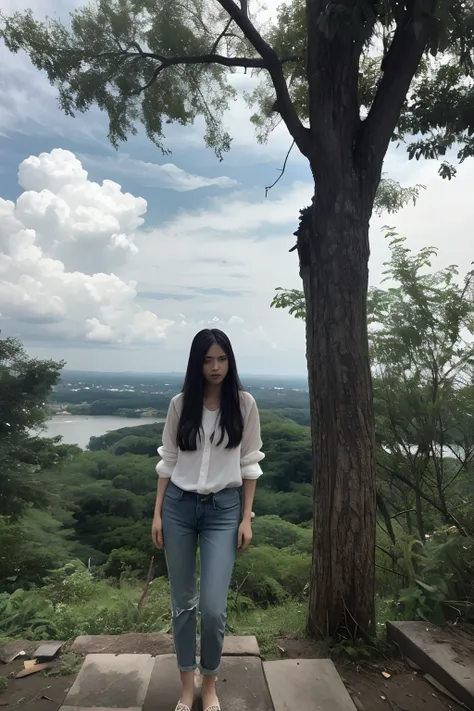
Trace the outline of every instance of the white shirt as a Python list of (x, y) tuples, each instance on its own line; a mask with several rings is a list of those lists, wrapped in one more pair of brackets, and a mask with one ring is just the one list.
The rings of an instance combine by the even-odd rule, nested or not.
[[(258, 409), (254, 398), (248, 392), (241, 392), (241, 406), (244, 425), (242, 441), (238, 447), (231, 449), (225, 449), (227, 438), (225, 434), (221, 445), (216, 445), (220, 438), (220, 430), (218, 418), (219, 411), (211, 411), (203, 407), (201, 438), (197, 437), (197, 451), (181, 451), (177, 445), (177, 434), (182, 405), (182, 393), (171, 399), (163, 432), (163, 445), (158, 448), (158, 453), (162, 459), (155, 468), (160, 478), (170, 478), (173, 483), (183, 490), (196, 492), (204, 495), (216, 492), (228, 487), (240, 487), (245, 479), (258, 479), (262, 473), (259, 463), (265, 456), (260, 450), (262, 446)], [(216, 435), (211, 442), (214, 431)]]

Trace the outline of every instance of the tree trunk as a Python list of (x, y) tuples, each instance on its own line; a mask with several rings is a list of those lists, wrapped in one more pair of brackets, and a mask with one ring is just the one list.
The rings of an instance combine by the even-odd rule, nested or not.
[(313, 636), (356, 635), (373, 632), (374, 619), (374, 570), (376, 514), (375, 449), (371, 376), (368, 351), (367, 320), (367, 304), (369, 243), (368, 239), (369, 217), (359, 181), (352, 179), (353, 172), (349, 166), (339, 185), (339, 194), (333, 209), (328, 210), (324, 194), (325, 186), (320, 181), (312, 207), (306, 210), (297, 236), (301, 275), (306, 299), (307, 351), (313, 446), (314, 513), (314, 540), (310, 587), (308, 629)]

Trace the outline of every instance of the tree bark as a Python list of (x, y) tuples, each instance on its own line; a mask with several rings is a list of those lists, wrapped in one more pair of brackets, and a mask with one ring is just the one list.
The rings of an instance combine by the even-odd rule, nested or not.
[(376, 513), (375, 450), (371, 376), (368, 351), (366, 304), (367, 297), (369, 245), (368, 238), (369, 218), (359, 184), (349, 165), (340, 184), (338, 201), (332, 210), (327, 210), (324, 184), (319, 182), (312, 208), (306, 211), (297, 235), (301, 274), (306, 299), (307, 351), (313, 445), (314, 516), (314, 544), (311, 574), (308, 627), (312, 636), (356, 635), (372, 632), (374, 623), (374, 569)]

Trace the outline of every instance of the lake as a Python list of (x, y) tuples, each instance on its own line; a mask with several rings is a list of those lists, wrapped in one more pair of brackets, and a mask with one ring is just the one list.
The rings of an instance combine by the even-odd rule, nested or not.
[[(102, 435), (109, 431), (127, 427), (135, 427), (140, 425), (151, 424), (164, 421), (163, 419), (146, 417), (140, 418), (132, 418), (113, 416), (57, 415), (48, 420), (46, 424), (46, 431), (44, 431), (43, 436), (50, 437), (61, 435), (65, 444), (76, 444), (82, 448), (85, 449), (91, 437)], [(161, 444), (157, 441), (157, 447)]]

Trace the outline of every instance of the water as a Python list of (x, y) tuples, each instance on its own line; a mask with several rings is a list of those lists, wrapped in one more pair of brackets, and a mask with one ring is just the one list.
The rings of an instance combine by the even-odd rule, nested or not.
[(127, 427), (135, 427), (140, 425), (151, 424), (158, 422), (163, 422), (163, 419), (146, 417), (140, 418), (132, 418), (113, 416), (59, 415), (52, 417), (46, 424), (46, 429), (42, 434), (46, 437), (53, 437), (61, 434), (63, 443), (68, 444), (76, 444), (84, 450), (88, 444), (91, 437), (102, 435), (109, 431)]

